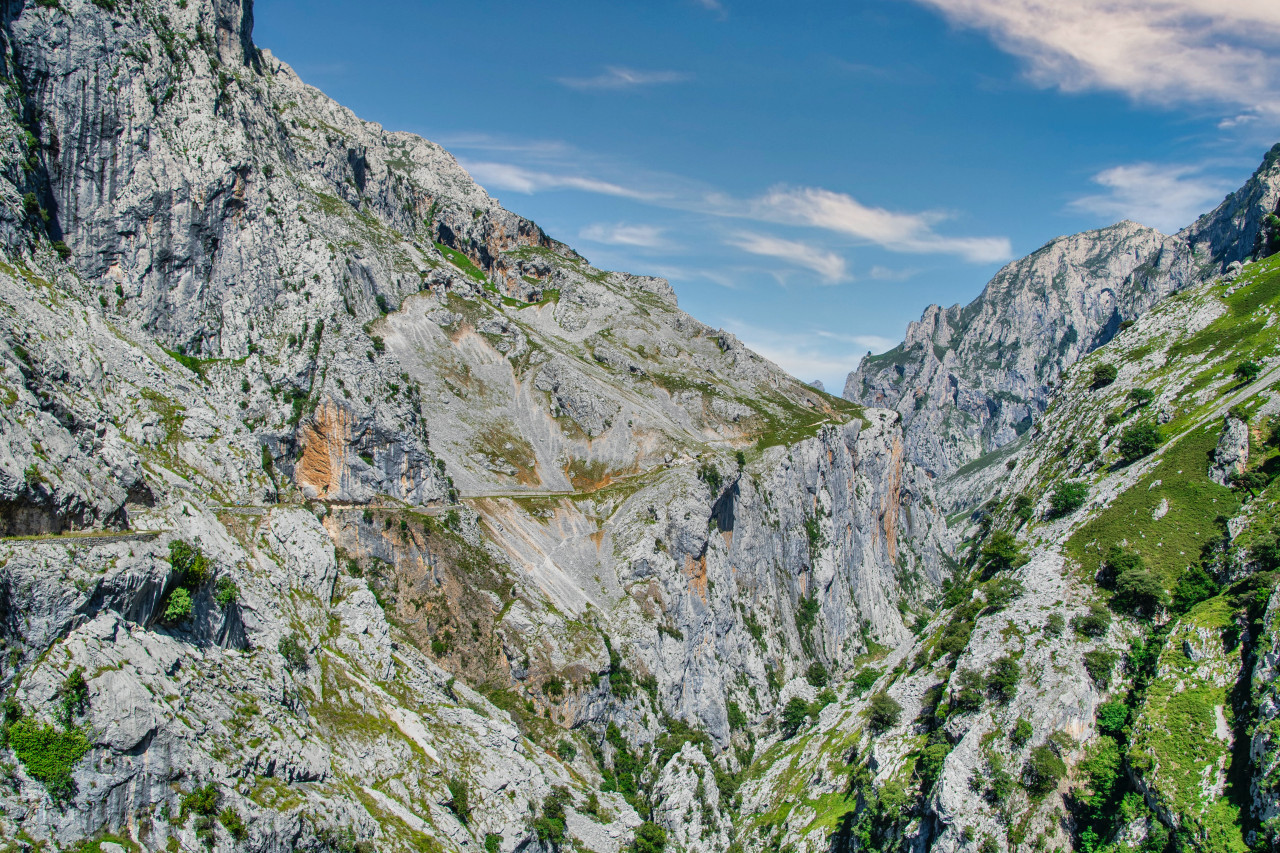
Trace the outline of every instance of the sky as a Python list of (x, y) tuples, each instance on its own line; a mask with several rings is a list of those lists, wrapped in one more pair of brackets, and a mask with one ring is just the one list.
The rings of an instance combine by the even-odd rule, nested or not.
[(1272, 0), (800, 0), (784, 4), (762, 0), (561, 0), (551, 3), (294, 0), (256, 0), (255, 41), (362, 118), (445, 145), (489, 193), (601, 267), (668, 278), (683, 308), (712, 327), (726, 329), (795, 375), (838, 394), (863, 355), (891, 348), (928, 304), (968, 303), (1004, 263), (1028, 254), (1055, 237), (1131, 219), (1172, 234), (1244, 182), (1280, 134), (1280, 4)]

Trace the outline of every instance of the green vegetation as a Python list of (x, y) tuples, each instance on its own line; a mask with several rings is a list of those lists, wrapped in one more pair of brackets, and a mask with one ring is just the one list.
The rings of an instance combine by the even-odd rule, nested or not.
[(1007, 655), (998, 659), (993, 663), (991, 672), (987, 680), (987, 689), (990, 695), (1000, 704), (1008, 704), (1015, 697), (1019, 680), (1021, 676), (1021, 670), (1017, 662), (1013, 657)]
[(565, 840), (567, 832), (565, 807), (572, 802), (567, 789), (557, 786), (544, 798), (541, 813), (534, 821), (533, 828), (539, 840), (558, 850)]
[(1108, 364), (1100, 364), (1093, 369), (1090, 380), (1090, 387), (1095, 390), (1101, 389), (1114, 383), (1118, 375), (1118, 370), (1114, 365)]
[(1134, 388), (1129, 392), (1128, 397), (1135, 407), (1141, 408), (1146, 406), (1153, 402), (1156, 396), (1154, 392), (1145, 388)]
[(1023, 781), (1033, 798), (1041, 798), (1055, 789), (1066, 775), (1066, 765), (1051, 744), (1044, 744), (1032, 749), (1023, 768)]
[(1239, 363), (1235, 368), (1232, 375), (1244, 385), (1255, 380), (1259, 375), (1261, 371), (1261, 367), (1257, 362), (1250, 360), (1246, 360)]
[(1064, 482), (1059, 485), (1050, 496), (1050, 505), (1051, 513), (1056, 517), (1066, 516), (1074, 512), (1084, 505), (1088, 495), (1088, 485), (1082, 482)]
[(868, 708), (868, 724), (873, 732), (883, 732), (896, 725), (900, 718), (902, 711), (901, 705), (886, 693), (882, 691), (873, 695), (869, 701)]
[(667, 838), (665, 829), (651, 821), (645, 821), (636, 828), (634, 840), (631, 848), (634, 853), (663, 853), (666, 847)]
[(309, 660), (300, 635), (295, 632), (291, 632), (280, 639), (277, 648), (284, 660), (286, 668), (292, 671), (306, 671), (309, 667)]
[[(60, 806), (70, 801), (77, 791), (72, 774), (75, 765), (89, 750), (91, 745), (85, 730), (70, 724), (75, 711), (67, 715), (61, 728), (36, 720), (24, 713), (13, 699), (9, 697), (3, 705), (3, 738), (31, 777), (43, 784), (52, 799)], [(67, 697), (71, 698), (71, 706), (80, 708), (78, 692), (84, 677), (80, 674), (78, 684), (64, 684), (63, 710), (67, 707)], [(83, 700), (87, 705), (87, 694)]]
[(177, 587), (170, 594), (165, 608), (161, 617), (161, 621), (167, 624), (176, 625), (186, 621), (193, 613), (193, 603), (189, 591), (183, 587)]
[(1071, 621), (1072, 628), (1080, 635), (1090, 638), (1097, 638), (1106, 634), (1110, 627), (1112, 619), (1110, 612), (1106, 607), (1096, 602), (1090, 604), (1088, 613), (1075, 616)]
[(1014, 535), (1006, 531), (995, 531), (989, 538), (979, 553), (978, 566), (986, 578), (998, 573), (1011, 571), (1024, 565), (1029, 561), (1030, 557), (1023, 552), (1019, 543)]
[(477, 282), (483, 284), (487, 284), (487, 278), (482, 270), (466, 255), (441, 243), (437, 242), (435, 246), (449, 263)]
[(225, 575), (218, 578), (215, 584), (214, 597), (215, 602), (220, 608), (225, 609), (235, 603), (239, 597), (239, 592), (238, 587), (234, 580), (228, 576)]
[(794, 736), (808, 721), (808, 703), (800, 697), (792, 697), (785, 706), (781, 715), (780, 730), (784, 739), (788, 739)]
[(1096, 684), (1103, 689), (1109, 688), (1114, 668), (1119, 656), (1114, 652), (1106, 650), (1091, 650), (1084, 653), (1083, 658), (1084, 667)]
[(465, 778), (458, 776), (450, 776), (446, 782), (450, 795), (449, 807), (464, 825), (469, 824), (471, 813), (469, 801), (469, 784)]
[(1141, 421), (1128, 427), (1121, 433), (1117, 446), (1123, 463), (1130, 464), (1156, 451), (1163, 441), (1161, 431), (1154, 421)]

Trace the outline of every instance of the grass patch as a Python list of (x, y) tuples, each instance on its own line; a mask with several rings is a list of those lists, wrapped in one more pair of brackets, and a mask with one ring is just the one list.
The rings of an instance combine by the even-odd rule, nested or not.
[(437, 242), (435, 246), (450, 263), (470, 278), (483, 285), (488, 284), (488, 280), (484, 273), (468, 256), (461, 252)]

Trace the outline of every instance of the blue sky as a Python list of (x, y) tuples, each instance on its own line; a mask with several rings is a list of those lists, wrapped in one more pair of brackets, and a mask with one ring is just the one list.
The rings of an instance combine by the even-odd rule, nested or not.
[(602, 267), (668, 277), (686, 310), (712, 326), (726, 328), (804, 380), (820, 379), (835, 394), (863, 354), (892, 346), (927, 304), (969, 302), (1003, 262), (1025, 255), (1054, 237), (1130, 218), (1172, 233), (1245, 180), (1280, 132), (1280, 2), (1240, 0), (1223, 12), (1221, 0), (881, 0), (776, 3), (740, 0), (652, 0), (648, 2), (464, 3), (310, 0), (256, 0), (255, 40), (360, 116), (443, 143), (506, 208), (525, 215)]

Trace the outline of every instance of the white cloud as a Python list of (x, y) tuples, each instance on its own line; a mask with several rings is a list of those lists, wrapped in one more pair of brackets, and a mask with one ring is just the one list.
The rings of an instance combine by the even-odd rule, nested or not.
[(727, 10), (723, 3), (718, 0), (695, 0), (696, 3), (703, 8), (714, 13), (722, 20), (727, 18)]
[(750, 212), (754, 218), (790, 224), (814, 226), (862, 239), (897, 252), (957, 254), (972, 262), (985, 263), (1007, 260), (1013, 252), (1009, 240), (1003, 237), (948, 237), (935, 233), (932, 226), (947, 216), (938, 212), (900, 213), (863, 205), (848, 195), (818, 188), (776, 188), (750, 203)]
[(646, 86), (678, 83), (690, 79), (690, 75), (680, 72), (667, 70), (661, 71), (644, 71), (622, 67), (610, 66), (603, 72), (593, 77), (581, 78), (567, 77), (557, 78), (558, 82), (570, 88), (582, 90), (620, 90)]
[(639, 200), (651, 200), (653, 195), (609, 182), (583, 176), (562, 174), (524, 168), (513, 164), (483, 161), (459, 160), (460, 164), (468, 171), (477, 182), (489, 188), (503, 189), (528, 194), (541, 191), (568, 189)]
[(1165, 104), (1199, 102), (1240, 105), (1276, 114), (1280, 82), (1280, 3), (1270, 0), (1008, 0), (916, 0), (937, 9), (957, 23), (989, 32), (1001, 48), (1024, 59), (1033, 82), (1070, 91), (1097, 89), (1118, 91), (1138, 99)]
[(1093, 177), (1094, 182), (1105, 188), (1106, 192), (1082, 197), (1070, 203), (1072, 208), (1103, 216), (1113, 220), (1130, 219), (1171, 234), (1193, 221), (1198, 215), (1218, 201), (1231, 187), (1230, 183), (1204, 177), (1196, 166), (1165, 166), (1149, 163), (1137, 163), (1114, 167), (1100, 172)]
[(735, 318), (726, 318), (722, 321), (725, 328), (739, 337), (747, 346), (803, 381), (821, 380), (829, 393), (840, 394), (848, 373), (856, 368), (867, 348), (877, 351), (881, 348), (872, 344), (885, 344), (883, 350), (897, 344), (875, 335), (853, 335), (847, 336), (815, 329), (792, 332), (781, 332), (775, 329), (759, 327)]
[(787, 240), (769, 235), (746, 232), (741, 232), (726, 240), (727, 244), (752, 254), (785, 260), (791, 264), (814, 271), (827, 283), (839, 283), (849, 279), (845, 260), (837, 254), (817, 248), (804, 242)]
[(596, 223), (585, 227), (578, 233), (582, 239), (602, 244), (643, 248), (663, 248), (669, 244), (663, 236), (665, 229), (650, 225), (631, 225), (623, 223), (610, 224)]

